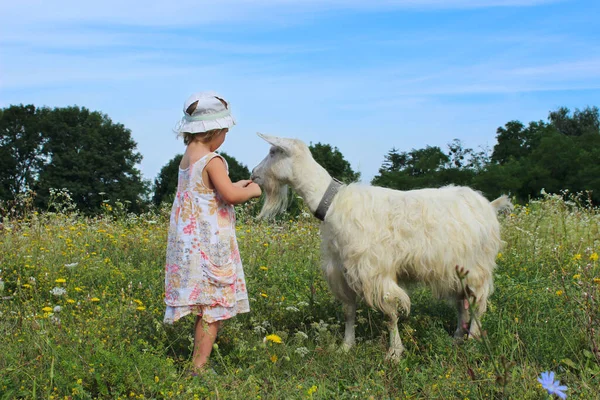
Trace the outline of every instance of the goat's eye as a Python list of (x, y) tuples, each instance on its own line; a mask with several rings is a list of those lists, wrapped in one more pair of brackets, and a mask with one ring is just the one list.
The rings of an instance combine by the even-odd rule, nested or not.
[(276, 150), (273, 146), (270, 150), (269, 154), (272, 155), (274, 155), (276, 151)]

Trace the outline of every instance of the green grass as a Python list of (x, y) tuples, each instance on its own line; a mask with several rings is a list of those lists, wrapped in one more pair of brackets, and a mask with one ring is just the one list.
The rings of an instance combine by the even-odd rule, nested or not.
[[(411, 287), (412, 311), (399, 323), (406, 350), (399, 364), (384, 361), (388, 338), (382, 314), (360, 303), (357, 322), (357, 344), (348, 354), (337, 351), (343, 336), (342, 306), (333, 298), (320, 272), (318, 223), (305, 217), (269, 224), (252, 220), (239, 209), (238, 236), (253, 311), (228, 320), (221, 332), (211, 361), (219, 376), (190, 377), (186, 372), (190, 362), (193, 318), (188, 317), (171, 326), (162, 324), (163, 310), (164, 257), (168, 216), (164, 211), (132, 217), (107, 208), (107, 215), (92, 220), (73, 213), (32, 214), (20, 221), (5, 221), (0, 234), (0, 276), (4, 284), (0, 299), (0, 399), (27, 398), (102, 398), (341, 399), (465, 399), (505, 398), (524, 399), (549, 398), (536, 379), (542, 371), (554, 370), (572, 398), (599, 399), (600, 367), (592, 343), (600, 340), (600, 267), (596, 256), (600, 251), (600, 212), (550, 195), (502, 218), (503, 237), (507, 244), (499, 256), (495, 279), (496, 290), (482, 322), (491, 353), (481, 340), (456, 344), (450, 336), (455, 327), (455, 309), (431, 296), (424, 286)], [(496, 382), (496, 368), (504, 372), (502, 357), (515, 364), (508, 369), (506, 386)], [(263, 340), (270, 333), (282, 338), (281, 344)], [(60, 297), (50, 293), (56, 286), (67, 291)]]

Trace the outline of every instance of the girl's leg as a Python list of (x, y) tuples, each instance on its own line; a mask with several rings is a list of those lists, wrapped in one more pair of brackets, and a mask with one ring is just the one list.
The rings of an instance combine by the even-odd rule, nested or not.
[(217, 334), (220, 324), (220, 320), (212, 323), (207, 323), (202, 320), (201, 316), (197, 316), (194, 331), (194, 349), (192, 358), (195, 368), (202, 369), (206, 364), (210, 356)]

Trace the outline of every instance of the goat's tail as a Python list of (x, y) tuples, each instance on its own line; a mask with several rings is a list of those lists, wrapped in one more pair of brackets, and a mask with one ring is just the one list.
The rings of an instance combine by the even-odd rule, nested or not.
[(491, 204), (492, 206), (495, 210), (497, 212), (501, 211), (505, 209), (513, 209), (513, 205), (508, 196), (504, 195), (502, 195), (502, 196), (492, 201)]

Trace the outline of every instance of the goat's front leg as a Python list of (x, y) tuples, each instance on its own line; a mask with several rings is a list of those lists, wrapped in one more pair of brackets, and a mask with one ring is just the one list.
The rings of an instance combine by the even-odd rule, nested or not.
[(355, 329), (356, 309), (356, 305), (355, 296), (351, 296), (353, 301), (348, 301), (344, 302), (345, 322), (345, 328), (344, 341), (342, 346), (342, 350), (347, 351), (355, 344)]

